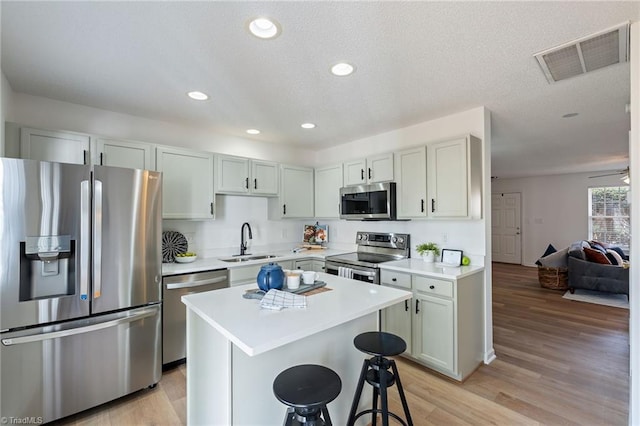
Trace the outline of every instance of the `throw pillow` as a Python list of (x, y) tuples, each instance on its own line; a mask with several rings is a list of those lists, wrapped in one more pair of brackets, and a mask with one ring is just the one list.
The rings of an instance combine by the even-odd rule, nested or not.
[(566, 268), (568, 262), (567, 258), (568, 254), (568, 248), (564, 248), (566, 249), (561, 250), (539, 259), (541, 266), (548, 267), (554, 267), (556, 268), (561, 267)]
[(628, 260), (628, 256), (625, 254), (623, 250), (616, 246), (611, 246), (610, 249), (614, 251), (620, 255), (623, 260)]
[(591, 248), (595, 250), (597, 250), (604, 254), (606, 254), (607, 251), (606, 248), (599, 243), (595, 241), (590, 241), (589, 243)]
[[(543, 258), (547, 256), (556, 252), (558, 252), (557, 251), (553, 245), (549, 244), (546, 249), (541, 258)], [(541, 262), (539, 258), (535, 263), (537, 264), (535, 265), (541, 265)]]
[(606, 255), (598, 250), (589, 248), (584, 248), (584, 251), (587, 262), (588, 261), (601, 264), (612, 264), (609, 260)]
[(613, 260), (611, 262), (612, 264), (620, 266), (624, 263), (622, 258), (619, 253), (614, 250), (608, 248), (607, 253), (607, 257), (611, 260), (611, 258), (615, 259), (615, 264)]

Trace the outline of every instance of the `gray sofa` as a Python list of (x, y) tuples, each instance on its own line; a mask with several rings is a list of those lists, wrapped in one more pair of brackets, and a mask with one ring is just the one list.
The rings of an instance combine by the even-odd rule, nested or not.
[(567, 269), (568, 267), (568, 282), (569, 290), (573, 293), (575, 289), (583, 289), (613, 293), (629, 295), (629, 268), (627, 268), (615, 265), (598, 263), (587, 260), (583, 249), (585, 244), (582, 240), (574, 243), (569, 247)]

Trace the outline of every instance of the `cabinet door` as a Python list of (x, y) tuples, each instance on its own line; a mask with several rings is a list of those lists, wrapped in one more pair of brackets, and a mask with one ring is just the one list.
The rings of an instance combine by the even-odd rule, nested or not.
[(312, 266), (311, 270), (315, 271), (316, 272), (325, 272), (325, 262), (324, 260), (320, 260), (314, 259), (312, 262)]
[(160, 146), (157, 150), (157, 169), (163, 173), (163, 219), (210, 219), (214, 217), (213, 165), (213, 154), (183, 149), (174, 149)]
[(427, 216), (427, 186), (426, 147), (420, 147), (395, 153), (395, 164), (397, 188), (397, 215), (401, 218), (418, 218)]
[(308, 218), (313, 217), (314, 213), (313, 178), (313, 169), (294, 166), (282, 166), (281, 171), (282, 182), (280, 196), (282, 218)]
[(406, 342), (407, 346), (406, 353), (411, 355), (412, 351), (412, 305), (413, 301), (409, 299), (391, 306), (382, 310), (382, 331), (394, 334), (402, 338)]
[(299, 260), (294, 261), (294, 269), (298, 269), (306, 271), (309, 270), (313, 270), (313, 261), (310, 259), (303, 259)]
[(366, 168), (366, 160), (362, 159), (343, 163), (344, 173), (344, 185), (346, 186), (359, 185), (367, 183)]
[(467, 138), (462, 138), (457, 140), (435, 143), (427, 145), (428, 175), (428, 181), (429, 215), (433, 217), (468, 217), (468, 184)]
[(144, 143), (103, 139), (97, 139), (98, 156), (97, 161), (99, 165), (111, 166), (138, 169), (155, 170), (153, 150), (153, 145)]
[(250, 183), (250, 190), (253, 194), (268, 195), (278, 195), (278, 163), (255, 160), (251, 160), (251, 173), (252, 179)]
[(380, 155), (367, 158), (367, 171), (366, 176), (368, 183), (375, 183), (392, 181), (394, 180), (393, 153), (389, 153)]
[(343, 177), (342, 164), (338, 165), (315, 169), (315, 189), (314, 193), (315, 199), (315, 218), (333, 218), (338, 219), (340, 212), (340, 189), (343, 185)]
[(246, 158), (222, 155), (218, 155), (216, 159), (217, 170), (216, 181), (216, 193), (241, 194), (248, 194), (250, 185), (249, 178), (249, 160)]
[(412, 353), (414, 357), (441, 370), (445, 370), (455, 374), (454, 353), (455, 330), (454, 321), (454, 308), (452, 299), (434, 297), (414, 292), (414, 296), (413, 347)]
[(42, 130), (27, 128), (22, 128), (20, 138), (20, 158), (43, 161), (47, 161), (76, 164), (89, 164), (90, 136), (77, 134)]

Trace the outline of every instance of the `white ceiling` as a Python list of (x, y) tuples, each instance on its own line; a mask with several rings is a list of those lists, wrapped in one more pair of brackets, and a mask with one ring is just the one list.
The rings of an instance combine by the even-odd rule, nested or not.
[[(622, 168), (628, 166), (628, 136), (630, 118), (624, 107), (630, 101), (629, 63), (621, 64), (549, 85), (532, 54), (627, 21), (640, 19), (640, 2), (157, 2), (1, 2), (1, 67), (14, 91), (145, 117), (206, 128), (216, 132), (259, 140), (319, 149), (484, 105), (492, 112), (492, 175), (504, 177)], [(276, 19), (284, 29), (277, 39), (265, 41), (251, 36), (245, 28), (248, 19), (265, 15)], [(328, 73), (331, 65), (345, 59), (358, 67), (352, 76), (338, 78)], [(201, 90), (212, 96), (209, 101), (197, 103), (184, 96), (189, 90)], [(318, 124), (315, 130), (302, 130), (299, 124), (309, 121)], [(263, 131), (258, 137), (244, 134), (249, 127)], [(579, 112), (576, 118), (562, 119), (562, 114)]]

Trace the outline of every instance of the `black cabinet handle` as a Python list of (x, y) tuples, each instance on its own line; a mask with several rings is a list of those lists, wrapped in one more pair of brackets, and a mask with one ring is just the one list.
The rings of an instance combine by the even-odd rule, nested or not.
[(99, 161), (100, 165), (103, 165), (103, 155), (105, 154), (101, 153), (100, 152)]
[(254, 189), (257, 189), (257, 178), (254, 178)]
[(432, 199), (431, 202), (431, 211), (434, 212), (435, 212), (435, 199)]
[(421, 199), (421, 212), (424, 212), (425, 210), (425, 200), (423, 199)]
[(213, 217), (214, 214), (214, 204), (212, 201), (210, 204), (210, 212)]
[(434, 285), (430, 285), (429, 287), (431, 290), (435, 289), (435, 286)]
[(368, 179), (371, 179), (372, 177), (372, 173), (371, 168), (368, 168)]
[(88, 164), (87, 162), (88, 152), (87, 150), (83, 150), (83, 164)]
[(249, 180), (248, 176), (245, 180), (245, 188), (248, 189), (249, 187)]
[(420, 299), (416, 300), (416, 309), (415, 313), (418, 314), (420, 312), (419, 307), (419, 300)]
[(408, 311), (409, 309), (408, 302), (409, 301), (405, 300), (405, 311)]
[(395, 282), (397, 281), (397, 278), (392, 278), (392, 281)]
[(364, 169), (361, 169), (361, 180), (364, 180)]
[(283, 204), (283, 215), (286, 215), (286, 204)]

